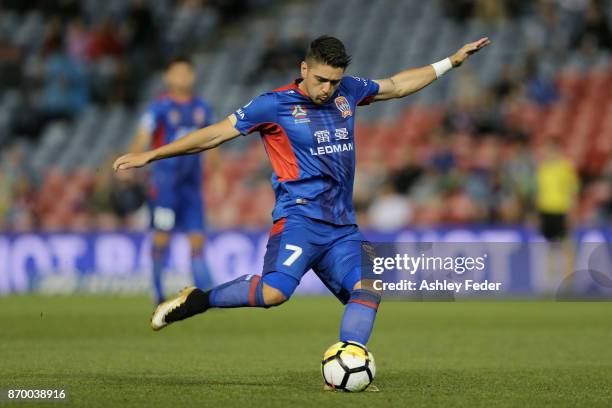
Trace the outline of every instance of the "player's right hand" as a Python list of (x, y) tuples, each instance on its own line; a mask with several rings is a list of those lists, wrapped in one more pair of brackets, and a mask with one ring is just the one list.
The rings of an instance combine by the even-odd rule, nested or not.
[(125, 170), (129, 169), (134, 168), (142, 167), (149, 163), (152, 159), (150, 152), (143, 152), (141, 153), (131, 153), (121, 156), (114, 161), (113, 167), (114, 171)]

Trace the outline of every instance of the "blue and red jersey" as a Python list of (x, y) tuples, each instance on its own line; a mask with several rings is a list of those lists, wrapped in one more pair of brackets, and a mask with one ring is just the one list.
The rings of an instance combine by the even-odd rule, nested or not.
[[(178, 101), (167, 95), (163, 95), (150, 104), (141, 121), (141, 125), (152, 134), (151, 148), (155, 148), (169, 143), (195, 130), (213, 124), (212, 110), (209, 104), (203, 100), (195, 97), (185, 101)], [(194, 183), (201, 183), (202, 175), (202, 168), (201, 155), (197, 154), (154, 162), (152, 166), (153, 177), (160, 173), (172, 173), (177, 184), (183, 181)]]
[(317, 105), (299, 89), (297, 82), (259, 96), (235, 112), (237, 120), (236, 129), (245, 135), (259, 130), (273, 169), (272, 184), (277, 199), (272, 215), (274, 221), (292, 214), (297, 214), (339, 225), (356, 224), (352, 198), (355, 167), (354, 123), (356, 106), (369, 103), (379, 91), (378, 84), (368, 79), (347, 76), (343, 77), (339, 86), (331, 98), (324, 105)]

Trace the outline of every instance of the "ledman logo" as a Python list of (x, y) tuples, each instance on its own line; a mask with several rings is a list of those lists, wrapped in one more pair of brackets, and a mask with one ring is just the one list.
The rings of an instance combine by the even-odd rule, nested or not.
[(342, 115), (343, 119), (352, 115), (352, 113), (349, 102), (347, 100), (344, 96), (338, 96), (334, 101), (336, 106), (340, 111)]
[(305, 118), (307, 114), (306, 110), (300, 105), (295, 105), (293, 108), (292, 115), (296, 118)]

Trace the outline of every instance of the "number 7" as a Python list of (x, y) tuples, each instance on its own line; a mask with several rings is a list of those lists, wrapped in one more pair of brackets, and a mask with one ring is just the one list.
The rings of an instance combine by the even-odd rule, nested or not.
[(289, 244), (287, 244), (284, 248), (294, 252), (283, 262), (284, 267), (285, 266), (290, 266), (301, 256), (302, 252), (302, 248), (298, 246)]

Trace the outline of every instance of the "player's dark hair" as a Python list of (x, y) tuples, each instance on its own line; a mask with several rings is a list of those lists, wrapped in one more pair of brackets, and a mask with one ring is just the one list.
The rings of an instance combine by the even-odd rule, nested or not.
[(315, 61), (319, 63), (323, 63), (332, 67), (346, 69), (351, 62), (351, 58), (347, 53), (344, 45), (338, 38), (325, 35), (315, 39), (311, 42), (306, 54), (305, 61)]
[(193, 62), (190, 57), (189, 57), (185, 55), (177, 55), (172, 57), (166, 62), (165, 69), (167, 70), (175, 64), (182, 63), (189, 64), (187, 65), (193, 66)]

